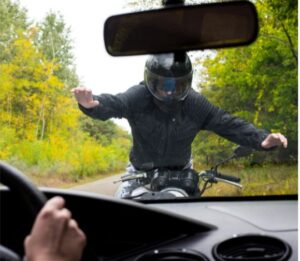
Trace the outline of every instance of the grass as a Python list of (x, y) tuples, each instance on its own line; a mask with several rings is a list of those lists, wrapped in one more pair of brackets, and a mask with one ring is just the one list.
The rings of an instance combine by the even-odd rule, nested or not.
[(75, 179), (66, 175), (64, 177), (60, 176), (51, 175), (43, 176), (32, 174), (27, 174), (27, 175), (31, 181), (32, 180), (35, 185), (42, 187), (63, 188), (69, 188), (75, 186), (81, 185), (92, 182), (97, 181), (97, 180), (107, 178), (125, 172), (123, 171), (119, 172), (114, 172), (109, 174), (107, 173), (102, 173), (95, 175), (91, 176), (83, 177), (79, 179)]

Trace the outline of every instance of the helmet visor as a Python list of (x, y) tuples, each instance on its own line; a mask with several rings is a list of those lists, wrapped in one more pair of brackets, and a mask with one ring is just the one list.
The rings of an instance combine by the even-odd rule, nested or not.
[(191, 86), (192, 76), (192, 72), (186, 75), (179, 77), (169, 77), (161, 76), (151, 72), (146, 68), (145, 71), (145, 82), (149, 90), (154, 97), (161, 101), (170, 101), (174, 100), (178, 101), (182, 100), (186, 97)]

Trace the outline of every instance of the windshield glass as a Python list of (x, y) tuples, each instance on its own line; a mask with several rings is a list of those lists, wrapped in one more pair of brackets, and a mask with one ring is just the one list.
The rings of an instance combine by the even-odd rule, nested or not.
[[(55, 1), (5, 0), (0, 2), (0, 159), (18, 168), (38, 186), (86, 191), (120, 198), (143, 199), (166, 199), (238, 196), (255, 196), (297, 194), (298, 133), (297, 83), (298, 44), (297, 25), (297, 1), (286, 2), (265, 0), (256, 2), (260, 28), (257, 40), (248, 46), (191, 52), (178, 56), (171, 53), (162, 55), (145, 70), (148, 56), (125, 57), (119, 58), (109, 56), (105, 50), (102, 30), (105, 19), (118, 13), (159, 7), (153, 0), (150, 7), (145, 1), (113, 1), (102, 4), (94, 0), (72, 2), (72, 8), (67, 0)], [(177, 79), (185, 79), (185, 73), (190, 74), (189, 62), (192, 66), (193, 76), (184, 86), (188, 86), (188, 92), (183, 99), (157, 99), (144, 81), (146, 72), (168, 78), (167, 87), (176, 93)]]

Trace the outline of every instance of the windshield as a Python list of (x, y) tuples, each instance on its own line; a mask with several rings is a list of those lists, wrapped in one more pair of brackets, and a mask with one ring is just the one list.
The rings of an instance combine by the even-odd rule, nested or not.
[[(248, 46), (202, 51), (187, 52), (185, 59), (189, 59), (193, 69), (193, 81), (188, 83), (188, 94), (180, 101), (155, 99), (144, 80), (145, 64), (149, 56), (115, 58), (106, 53), (101, 31), (105, 20), (111, 15), (132, 10), (154, 8), (143, 1), (113, 1), (101, 5), (96, 1), (76, 1), (70, 9), (68, 1), (61, 0), (59, 4), (52, 1), (5, 0), (0, 2), (0, 159), (16, 167), (28, 176), (37, 186), (77, 190), (130, 199), (167, 199), (211, 197), (282, 195), (297, 194), (298, 132), (297, 83), (298, 46), (297, 23), (297, 1), (286, 2), (265, 0), (256, 2), (260, 28), (257, 40)], [(177, 66), (183, 71), (186, 62), (183, 58), (168, 54), (165, 58), (171, 71)], [(164, 71), (156, 65), (151, 65), (150, 74), (169, 78), (168, 84), (176, 86), (176, 77), (163, 75)]]

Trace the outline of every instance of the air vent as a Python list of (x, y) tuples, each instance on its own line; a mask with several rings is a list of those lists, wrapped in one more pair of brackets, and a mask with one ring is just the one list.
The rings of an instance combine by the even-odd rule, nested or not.
[(137, 261), (186, 261), (209, 261), (209, 259), (204, 255), (198, 252), (190, 250), (184, 249), (162, 249), (160, 250), (156, 250), (150, 251), (141, 255), (134, 260)]
[(289, 245), (283, 241), (279, 239), (273, 237), (260, 235), (245, 235), (232, 238), (222, 242), (214, 246), (213, 250), (213, 254), (216, 260), (221, 261), (232, 261), (236, 260), (243, 261), (281, 261), (288, 260), (291, 254), (291, 249)]

